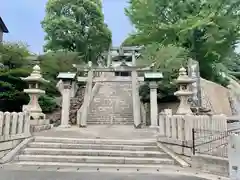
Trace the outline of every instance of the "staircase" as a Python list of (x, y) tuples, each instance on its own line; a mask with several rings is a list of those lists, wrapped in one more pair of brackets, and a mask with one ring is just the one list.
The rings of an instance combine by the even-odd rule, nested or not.
[[(90, 105), (90, 109), (87, 123), (90, 124), (112, 124), (131, 125), (134, 123), (133, 118), (132, 92), (131, 86), (131, 82), (104, 82), (99, 89), (98, 93), (95, 96), (91, 104)], [(114, 77), (116, 81), (123, 78), (127, 78), (125, 77)]]
[(42, 137), (36, 136), (34, 141), (29, 143), (27, 147), (21, 151), (19, 155), (16, 156), (14, 161), (8, 165), (25, 166), (49, 167), (66, 168), (156, 168), (156, 169), (160, 167), (160, 165), (173, 165), (175, 164), (174, 160), (170, 158), (167, 154), (157, 147), (156, 140), (131, 140), (109, 139), (75, 139), (52, 137)]

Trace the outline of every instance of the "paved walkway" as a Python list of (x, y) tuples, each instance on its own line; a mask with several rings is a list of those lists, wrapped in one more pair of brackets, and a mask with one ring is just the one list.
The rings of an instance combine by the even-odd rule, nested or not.
[(35, 133), (35, 135), (42, 136), (58, 137), (77, 138), (84, 138), (93, 139), (97, 138), (106, 139), (155, 139), (156, 137), (156, 130), (150, 128), (136, 129), (132, 126), (124, 125), (90, 125), (86, 128), (80, 128), (76, 126), (72, 126), (71, 128), (64, 128), (66, 129), (60, 128), (54, 128), (50, 130), (44, 131), (37, 133)]
[(95, 172), (97, 173), (89, 172), (63, 172), (41, 171), (19, 171), (1, 170), (0, 173), (1, 174), (1, 178), (0, 179), (7, 180), (206, 180), (203, 178), (193, 177), (189, 177), (181, 175), (175, 174), (152, 174), (120, 173), (105, 173)]

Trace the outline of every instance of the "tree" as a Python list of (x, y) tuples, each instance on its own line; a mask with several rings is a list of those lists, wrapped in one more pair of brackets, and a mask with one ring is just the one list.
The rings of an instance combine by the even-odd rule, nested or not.
[[(29, 99), (28, 95), (23, 92), (24, 89), (28, 87), (26, 82), (23, 82), (19, 77), (26, 77), (31, 73), (32, 69), (32, 63), (28, 57), (28, 56), (33, 54), (28, 50), (27, 46), (22, 43), (11, 43), (7, 42), (0, 45), (0, 62), (3, 66), (0, 69), (0, 111), (18, 111), (16, 112), (22, 111), (22, 106), (28, 103)], [(56, 104), (53, 98), (48, 96), (48, 90), (46, 95), (40, 98), (40, 103), (44, 112), (52, 110), (56, 108)], [(46, 86), (47, 91), (51, 85)]]
[(145, 45), (155, 42), (165, 45), (173, 44), (186, 49), (189, 51), (189, 56), (199, 62), (201, 76), (207, 79), (215, 81), (219, 81), (219, 74), (217, 66), (222, 64), (228, 56), (232, 54), (240, 37), (239, 33), (240, 31), (240, 15), (239, 17), (240, 0), (233, 0), (229, 1), (223, 0), (208, 0), (210, 1), (201, 0), (130, 0), (129, 6), (126, 10), (126, 14), (136, 29), (136, 33), (132, 35), (128, 41), (133, 41), (130, 43), (141, 43)]
[(58, 76), (59, 72), (70, 72), (75, 71), (77, 70), (73, 68), (73, 64), (79, 64), (80, 61), (81, 63), (82, 56), (81, 58), (77, 52), (57, 51), (55, 52), (50, 52), (39, 56), (38, 59), (39, 60), (43, 76), (50, 81), (52, 82), (50, 83), (45, 85), (45, 87), (46, 91), (49, 96), (60, 96), (60, 95), (56, 87), (56, 85), (58, 81), (59, 80), (55, 78)]
[(94, 64), (97, 58), (103, 51), (108, 49), (111, 42), (111, 33), (104, 21), (101, 2), (100, 0), (48, 0), (46, 7), (46, 15), (42, 23), (42, 27), (46, 33), (45, 41), (46, 39), (45, 50), (64, 50), (81, 53), (79, 54), (85, 57), (84, 59), (87, 63), (87, 61), (92, 60)]
[[(156, 63), (155, 64), (154, 69), (154, 71), (159, 71), (163, 73), (163, 80), (158, 83), (158, 101), (162, 102), (171, 101), (176, 101), (177, 99), (174, 95), (174, 93), (177, 89), (177, 84), (176, 86), (175, 80), (177, 77), (179, 72), (179, 68), (182, 66), (186, 66), (188, 58), (188, 54), (189, 52), (185, 49), (184, 48), (171, 45), (164, 46), (158, 43), (154, 43), (146, 46), (142, 52), (141, 56), (138, 60), (137, 62), (139, 65)], [(148, 83), (140, 88), (140, 96), (142, 97), (142, 101), (149, 101), (149, 90)]]
[(31, 54), (28, 49), (28, 47), (27, 45), (20, 42), (21, 43), (3, 42), (5, 43), (0, 43), (0, 62), (5, 66), (3, 67), (11, 69), (15, 68), (19, 68), (25, 66), (29, 65), (29, 61), (26, 57), (30, 56)]

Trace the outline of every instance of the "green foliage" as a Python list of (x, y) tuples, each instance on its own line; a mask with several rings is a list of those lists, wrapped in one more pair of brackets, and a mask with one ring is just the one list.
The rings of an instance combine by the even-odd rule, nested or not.
[(27, 104), (29, 99), (27, 95), (23, 92), (23, 89), (27, 87), (27, 84), (23, 82), (20, 78), (23, 74), (23, 76), (29, 75), (27, 70), (18, 68), (19, 69), (4, 70), (0, 71), (0, 111), (21, 111), (21, 108), (23, 104)]
[(150, 43), (157, 42), (166, 45), (171, 44), (188, 49), (190, 57), (200, 62), (200, 70), (201, 76), (209, 80), (218, 81), (219, 72), (215, 72), (218, 64), (223, 62), (230, 54), (232, 54), (239, 39), (240, 21), (239, 11), (240, 5), (240, 1), (238, 0), (227, 1), (223, 0), (211, 0), (207, 1), (203, 0), (172, 0), (168, 1), (164, 0), (130, 0), (129, 6), (126, 10), (126, 13), (130, 20), (136, 28), (136, 33), (132, 35), (133, 39), (127, 41), (133, 41), (136, 43), (141, 43), (145, 45)]
[(233, 53), (232, 55), (227, 58), (226, 59), (223, 63), (224, 63), (224, 64), (228, 69), (229, 71), (234, 72), (240, 72), (240, 54), (236, 53)]
[[(9, 112), (15, 111), (17, 112), (22, 111), (22, 106), (29, 103), (29, 96), (22, 91), (26, 88), (28, 88), (27, 83), (21, 80), (21, 77), (25, 77), (29, 75), (32, 70), (31, 63), (27, 57), (32, 54), (28, 51), (27, 46), (18, 43), (5, 43), (0, 45), (0, 55), (1, 57), (0, 62), (5, 66), (0, 69), (0, 111), (11, 111)], [(45, 100), (42, 107), (47, 112), (56, 108), (56, 104), (54, 101), (50, 101), (50, 98), (48, 93), (49, 91), (52, 96), (58, 93), (54, 85), (54, 84), (50, 84), (52, 83), (44, 85), (47, 91), (47, 95), (45, 96)], [(51, 73), (51, 69), (47, 69), (50, 71)]]
[(122, 46), (141, 46), (143, 43), (138, 42), (138, 35), (131, 34), (129, 37), (127, 37), (121, 45)]
[[(176, 79), (178, 75), (178, 71), (181, 66), (186, 66), (188, 57), (188, 51), (185, 49), (181, 47), (174, 46), (172, 45), (164, 46), (158, 43), (152, 43), (154, 44), (147, 45), (144, 49), (141, 57), (137, 62), (139, 65), (144, 64), (150, 64), (155, 63), (154, 69), (163, 73), (164, 78), (163, 79), (158, 85), (158, 100), (163, 102), (176, 100), (176, 98), (172, 94), (176, 91), (177, 87), (174, 80)], [(140, 88), (140, 96), (142, 97), (142, 101), (148, 101), (149, 99), (149, 90), (148, 85), (144, 85), (144, 86)]]
[(97, 0), (48, 0), (46, 7), (46, 15), (42, 23), (43, 28), (47, 35), (46, 35), (45, 39), (46, 41), (45, 50), (65, 50), (70, 51), (77, 52), (84, 57), (85, 62), (92, 60), (94, 64), (97, 58), (103, 51), (108, 49), (111, 42), (111, 33), (107, 26), (104, 22), (104, 17), (103, 17), (101, 1)]
[[(239, 17), (240, 0), (224, 1), (226, 0), (208, 0), (210, 1), (201, 0), (129, 0), (129, 7), (125, 9), (126, 14), (136, 29), (136, 32), (129, 36), (123, 43), (125, 45), (139, 45), (139, 44), (147, 46), (156, 43), (167, 49), (167, 53), (163, 51), (158, 51), (156, 46), (148, 49), (149, 53), (146, 57), (143, 57), (143, 61), (147, 62), (152, 56), (155, 57), (154, 53), (158, 54), (157, 59), (157, 68), (165, 73), (165, 79), (159, 87), (163, 93), (173, 92), (174, 87), (168, 83), (167, 79), (171, 80), (173, 79), (168, 77), (172, 74), (174, 78), (176, 75), (176, 68), (182, 64), (182, 60), (173, 56), (169, 57), (170, 65), (165, 59), (165, 55), (168, 54), (169, 44), (176, 48), (185, 48), (186, 56), (198, 61), (200, 66), (200, 73), (202, 77), (226, 86), (228, 82), (221, 74), (223, 72), (229, 72), (228, 68), (237, 71), (238, 59), (234, 63), (232, 59), (236, 45), (239, 41), (240, 33), (240, 15)], [(174, 50), (172, 52), (174, 55)]]
[(45, 113), (50, 113), (52, 112), (58, 107), (54, 99), (55, 98), (50, 97), (45, 95), (46, 96), (41, 96), (39, 99), (39, 104), (42, 108), (42, 111)]
[(25, 66), (26, 66), (30, 63), (29, 62), (26, 58), (28, 56), (30, 56), (30, 53), (27, 48), (28, 48), (25, 44), (21, 43), (15, 43), (5, 42), (1, 44), (0, 45), (0, 63), (2, 63), (3, 64), (5, 68), (13, 69), (14, 68), (19, 68)]
[(40, 56), (38, 58), (44, 78), (50, 81), (51, 82), (43, 85), (43, 86), (46, 91), (47, 95), (52, 97), (56, 96), (60, 96), (60, 94), (56, 87), (56, 85), (58, 81), (56, 78), (60, 71), (61, 72), (76, 72), (76, 68), (75, 70), (72, 65), (75, 64), (79, 64), (83, 63), (82, 61), (82, 57), (80, 57), (78, 53), (74, 52), (58, 51), (56, 52), (50, 52)]
[(46, 79), (52, 80), (56, 80), (56, 78), (59, 72), (77, 71), (73, 68), (73, 64), (81, 64), (82, 60), (81, 57), (79, 57), (78, 53), (74, 52), (58, 51), (57, 52), (53, 52), (47, 53), (43, 55), (39, 56), (38, 60), (40, 61), (40, 65), (42, 69), (42, 73)]

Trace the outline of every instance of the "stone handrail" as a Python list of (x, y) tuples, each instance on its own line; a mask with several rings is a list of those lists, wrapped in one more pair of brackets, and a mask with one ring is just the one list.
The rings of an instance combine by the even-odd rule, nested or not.
[(187, 141), (191, 141), (192, 139), (192, 131), (193, 127), (195, 129), (202, 130), (202, 133), (205, 133), (205, 131), (211, 131), (215, 132), (220, 131), (218, 132), (223, 132), (227, 130), (227, 117), (224, 115), (215, 115), (211, 116), (203, 115), (199, 116), (193, 115), (168, 115), (160, 114), (159, 117), (159, 136), (162, 137), (170, 138), (174, 140)]
[[(101, 85), (101, 83), (95, 83), (92, 89), (91, 97), (90, 98), (90, 103), (89, 103), (90, 105), (93, 99), (97, 93)], [(83, 103), (79, 110), (77, 112), (77, 125), (78, 125), (82, 124), (80, 123), (81, 119), (81, 114), (83, 110), (84, 106), (83, 107), (84, 103)], [(99, 76), (101, 77), (105, 77), (105, 73), (103, 73)], [(86, 86), (87, 88), (87, 85)]]
[(0, 110), (0, 164), (4, 163), (8, 161), (12, 158), (11, 151), (13, 149), (22, 142), (26, 139), (27, 139), (31, 136), (30, 129), (30, 117), (29, 113), (25, 112), (15, 113), (17, 112), (11, 112), (13, 113), (7, 112), (1, 112)]
[(30, 118), (28, 113), (26, 112), (22, 112), (18, 113), (14, 112), (13, 113), (5, 112), (0, 112), (0, 143), (2, 142), (9, 141), (13, 140), (26, 138), (30, 136), (31, 136), (30, 131)]

